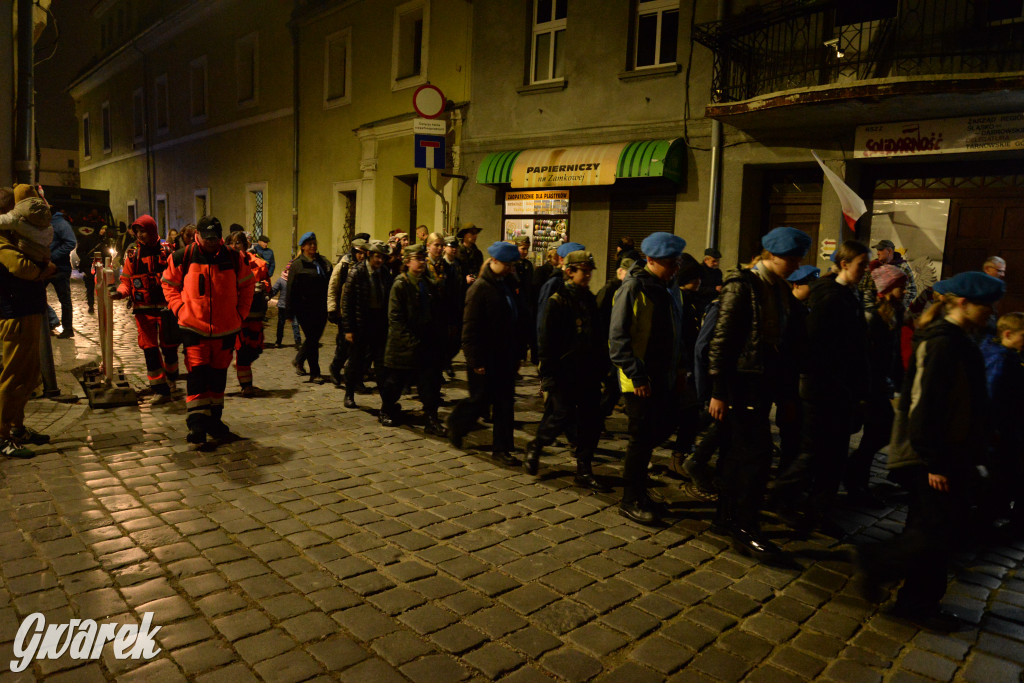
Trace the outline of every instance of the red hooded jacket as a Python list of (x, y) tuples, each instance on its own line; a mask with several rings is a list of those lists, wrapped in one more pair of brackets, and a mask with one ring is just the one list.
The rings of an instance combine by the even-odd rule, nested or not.
[(150, 215), (142, 215), (131, 226), (139, 229), (139, 240), (127, 250), (117, 290), (123, 297), (132, 301), (133, 313), (138, 314), (154, 314), (167, 307), (162, 288), (161, 276), (166, 268), (171, 251), (168, 247), (160, 242), (155, 220)]

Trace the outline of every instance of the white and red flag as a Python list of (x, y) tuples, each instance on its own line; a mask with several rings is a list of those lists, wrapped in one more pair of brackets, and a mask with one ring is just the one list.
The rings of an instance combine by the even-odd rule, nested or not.
[(820, 157), (812, 149), (812, 154), (822, 169), (826, 177), (832, 185), (840, 200), (845, 221), (852, 231), (856, 231), (855, 225), (857, 221), (867, 210), (866, 204), (839, 176), (826, 166)]

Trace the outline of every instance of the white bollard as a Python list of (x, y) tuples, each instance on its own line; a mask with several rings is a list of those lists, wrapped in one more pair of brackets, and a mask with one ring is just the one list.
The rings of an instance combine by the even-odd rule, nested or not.
[(101, 364), (100, 368), (106, 385), (110, 386), (113, 382), (114, 375), (113, 362), (113, 301), (109, 287), (116, 284), (117, 279), (111, 266), (111, 260), (109, 256), (104, 258), (102, 264), (94, 262), (93, 266), (99, 295), (98, 318), (101, 355)]

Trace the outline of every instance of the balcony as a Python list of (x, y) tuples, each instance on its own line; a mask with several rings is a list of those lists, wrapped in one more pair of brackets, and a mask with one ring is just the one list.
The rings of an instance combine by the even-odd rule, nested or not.
[(825, 122), (853, 126), (874, 120), (967, 115), (980, 112), (1017, 111), (1024, 106), (1024, 0), (777, 0), (751, 8), (723, 21), (696, 26), (694, 39), (714, 51), (711, 99), (705, 114), (742, 127), (807, 124), (806, 117), (792, 117), (793, 110), (812, 106)]

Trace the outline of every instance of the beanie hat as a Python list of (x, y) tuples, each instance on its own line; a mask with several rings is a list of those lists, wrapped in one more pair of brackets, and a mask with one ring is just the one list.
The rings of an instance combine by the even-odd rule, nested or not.
[(22, 201), (23, 199), (31, 197), (37, 198), (40, 196), (33, 185), (23, 184), (16, 184), (14, 187), (14, 193), (15, 203)]
[(896, 266), (890, 265), (882, 265), (872, 270), (870, 274), (874, 282), (876, 288), (879, 295), (883, 295), (895, 288), (903, 286), (907, 283), (908, 279), (906, 274)]

